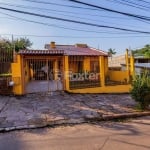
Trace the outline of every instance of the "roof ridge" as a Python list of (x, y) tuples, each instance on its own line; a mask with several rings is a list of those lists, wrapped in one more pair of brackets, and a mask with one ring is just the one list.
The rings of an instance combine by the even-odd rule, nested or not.
[(105, 53), (103, 54), (108, 55), (108, 53), (102, 50), (91, 47), (89, 47), (90, 49), (95, 51)]

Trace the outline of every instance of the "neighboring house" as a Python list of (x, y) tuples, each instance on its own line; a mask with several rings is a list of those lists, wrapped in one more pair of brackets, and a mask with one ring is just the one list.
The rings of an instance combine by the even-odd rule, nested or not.
[(109, 57), (108, 60), (108, 65), (110, 69), (117, 70), (121, 70), (121, 64), (126, 64), (126, 62), (125, 55), (120, 55), (118, 56)]
[[(89, 47), (85, 44), (67, 45), (56, 45), (54, 41), (49, 44), (45, 45), (46, 50), (21, 50), (17, 55), (17, 61), (12, 64), (12, 79), (14, 83), (13, 90), (14, 94), (22, 95), (22, 94), (38, 92), (50, 92), (58, 90), (63, 90), (72, 93), (120, 93), (129, 92), (130, 86), (130, 80), (134, 72), (134, 62), (133, 57), (130, 57), (130, 61), (126, 60), (127, 66), (131, 65), (130, 70), (128, 66), (127, 69), (123, 71), (119, 71), (109, 70), (108, 65), (108, 54), (104, 51)], [(125, 54), (128, 55), (128, 53)], [(128, 58), (128, 56), (125, 57)]]
[[(141, 75), (139, 74), (143, 73), (146, 69), (146, 71), (150, 72), (150, 58), (146, 58), (143, 56), (135, 56), (134, 59), (135, 74)], [(125, 64), (121, 64), (122, 68), (123, 71), (126, 67), (126, 64), (124, 63)]]
[(144, 72), (145, 70), (149, 72), (150, 72), (150, 58), (146, 58), (142, 56), (139, 56), (134, 58), (135, 60), (135, 72), (136, 74), (140, 74)]
[(134, 57), (135, 63), (150, 63), (150, 58), (147, 58), (143, 56), (136, 56)]

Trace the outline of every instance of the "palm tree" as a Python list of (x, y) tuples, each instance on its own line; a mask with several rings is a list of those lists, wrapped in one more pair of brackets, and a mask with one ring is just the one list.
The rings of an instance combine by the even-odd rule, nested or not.
[(108, 50), (108, 54), (111, 58), (113, 54), (114, 56), (116, 53), (115, 49), (109, 48)]

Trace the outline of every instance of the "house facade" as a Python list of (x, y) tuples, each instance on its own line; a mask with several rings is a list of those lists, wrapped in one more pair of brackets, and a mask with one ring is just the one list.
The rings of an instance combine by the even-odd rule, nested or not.
[[(150, 58), (147, 58), (143, 56), (134, 56), (134, 62), (135, 74), (140, 75), (144, 72), (147, 71), (149, 74), (150, 72)], [(122, 65), (121, 63), (122, 69), (122, 70), (126, 69), (126, 65), (124, 62)]]
[(12, 79), (13, 93), (19, 95), (30, 93), (43, 92), (51, 92), (55, 91), (60, 90), (66, 91), (72, 93), (120, 93), (129, 92), (130, 88), (130, 83), (132, 76), (134, 73), (134, 60), (132, 56), (129, 59), (127, 50), (126, 55), (126, 60), (127, 68), (123, 71), (119, 71), (109, 70), (108, 65), (108, 54), (104, 51), (92, 48), (85, 44), (67, 45), (56, 45), (54, 41), (49, 44), (45, 44), (45, 50), (22, 50), (18, 53), (16, 57), (16, 61), (12, 65)]

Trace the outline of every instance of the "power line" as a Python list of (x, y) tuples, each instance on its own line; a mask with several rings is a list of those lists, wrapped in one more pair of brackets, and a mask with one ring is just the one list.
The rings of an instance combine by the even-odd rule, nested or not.
[[(107, 17), (112, 19), (112, 18), (115, 18), (118, 19), (119, 18), (119, 19), (127, 19), (127, 18), (122, 18), (122, 17), (114, 17), (114, 16), (99, 16), (100, 15), (84, 14), (89, 16), (99, 16), (99, 17)], [(147, 20), (147, 17), (146, 16), (142, 16), (143, 18), (141, 18), (139, 17), (137, 18), (136, 16), (139, 16), (139, 15), (135, 15), (135, 18), (136, 20), (144, 22), (144, 23), (149, 23), (144, 21), (144, 20), (141, 19), (146, 19)], [(35, 1), (35, 0), (23, 0), (24, 1), (34, 2), (34, 3), (44, 3), (44, 4), (52, 4), (48, 2), (43, 2), (43, 1)], [(59, 12), (59, 10), (55, 10)], [(72, 12), (68, 12), (68, 13), (72, 13)], [(75, 13), (75, 14), (79, 14), (79, 13)], [(68, 1), (68, 0), (65, 0), (65, 1)], [(59, 4), (59, 5), (62, 5), (62, 4)], [(128, 17), (131, 17), (131, 16), (128, 16)], [(148, 19), (150, 19), (149, 17)], [(98, 10), (98, 9), (97, 9)], [(99, 10), (100, 10), (100, 9)], [(54, 11), (54, 10), (53, 10)], [(62, 11), (61, 11), (62, 12)], [(132, 16), (133, 17), (133, 16)], [(81, 18), (81, 17), (80, 17)], [(144, 17), (145, 17), (145, 18)], [(129, 19), (129, 18), (128, 19)]]
[(82, 7), (71, 5), (67, 5), (55, 3), (49, 2), (40, 1), (32, 0), (21, 0), (24, 1), (31, 2), (35, 3), (46, 4), (59, 6), (68, 7), (80, 9), (94, 10), (98, 10), (96, 9), (88, 8)]
[[(88, 18), (81, 17), (70, 15), (62, 14), (58, 13), (54, 13), (56, 14), (65, 16), (70, 17), (81, 19), (93, 21), (97, 21), (95, 22), (100, 21), (101, 22), (111, 24), (109, 23), (116, 25), (120, 25), (132, 27), (136, 27), (138, 26), (131, 25), (127, 25), (115, 23), (105, 21), (101, 20), (97, 20)], [(16, 5), (5, 3), (1, 3), (0, 1), (0, 4), (9, 6), (13, 6), (21, 8), (34, 9), (39, 9), (37, 10), (41, 9), (40, 10), (43, 8), (29, 7), (31, 6)], [(56, 12), (58, 11), (56, 10), (51, 10)]]
[(61, 10), (51, 9), (39, 7), (28, 6), (26, 5), (27, 6), (23, 5), (19, 5), (8, 3), (0, 2), (0, 4), (8, 6), (11, 6), (21, 8), (31, 9), (34, 10), (32, 9), (39, 10), (50, 11), (51, 12), (52, 11), (57, 12), (61, 12), (69, 14), (67, 13), (71, 14), (69, 13), (74, 14), (78, 15), (77, 14), (81, 15), (92, 16), (92, 17), (95, 16), (100, 17), (104, 17), (114, 19), (125, 19), (126, 20), (130, 18), (125, 18), (119, 17), (115, 16), (117, 17), (113, 16), (99, 15), (88, 13), (82, 13), (67, 11)]
[(42, 25), (49, 26), (57, 28), (62, 28), (63, 29), (76, 31), (90, 33), (98, 33), (113, 34), (139, 34), (137, 33), (133, 33), (119, 32), (114, 32), (108, 31), (110, 32), (106, 31), (99, 31), (87, 30), (83, 29), (85, 30), (81, 29), (77, 29), (68, 27), (62, 26), (55, 24), (50, 24), (42, 22), (31, 20), (18, 17), (5, 13), (1, 12), (0, 13), (8, 16), (11, 17), (6, 19), (9, 19), (18, 20), (27, 22), (32, 23), (38, 24)]
[(92, 7), (102, 10), (109, 11), (107, 12), (111, 12), (123, 15), (130, 17), (138, 18), (144, 20), (150, 21), (150, 17), (138, 15), (128, 13), (115, 10), (103, 7), (91, 4), (83, 2), (76, 0), (67, 0), (69, 1), (80, 4)]
[(115, 37), (111, 36), (96, 36), (92, 37), (80, 36), (70, 36), (62, 35), (64, 36), (58, 35), (39, 35), (25, 34), (16, 34), (11, 33), (7, 34), (0, 34), (0, 35), (4, 35), (11, 36), (11, 35), (18, 36), (29, 37), (33, 37), (40, 38), (40, 37), (44, 38), (45, 36), (45, 38), (50, 37), (65, 38), (89, 38), (87, 39), (94, 38), (128, 38), (133, 37), (137, 38), (146, 37), (150, 37), (150, 36), (113, 36)]
[(34, 13), (25, 11), (21, 11), (19, 10), (13, 9), (2, 7), (0, 7), (0, 9), (9, 11), (13, 12), (17, 12), (18, 13), (30, 15), (39, 17), (46, 18), (50, 19), (57, 20), (65, 22), (69, 22), (79, 24), (90, 26), (92, 26), (102, 28), (106, 28), (118, 30), (125, 31), (133, 32), (138, 33), (150, 34), (150, 32), (145, 31), (135, 30), (123, 28), (116, 27), (110, 26), (102, 25), (91, 23), (79, 21), (68, 19), (61, 18), (57, 17), (49, 16), (41, 14)]
[[(61, 15), (69, 17), (77, 18), (81, 19), (85, 19), (88, 20), (86, 19), (93, 21), (99, 21), (94, 19), (81, 17), (76, 16), (68, 15), (68, 13), (84, 15), (88, 15), (94, 17), (92, 16), (105, 17), (109, 18), (113, 19), (111, 18), (120, 19), (128, 19), (126, 18), (117, 17), (107, 16), (103, 16), (88, 14), (83, 14), (75, 12), (68, 11), (64, 11), (53, 9), (49, 9), (38, 7), (27, 6), (23, 5), (19, 5), (8, 3), (6, 3), (0, 2), (0, 4), (4, 5), (9, 6), (20, 8), (30, 9), (34, 10), (33, 9), (37, 10), (52, 11), (56, 12), (55, 14)], [(101, 20), (103, 21), (99, 20), (104, 23), (107, 23), (111, 24), (109, 23), (116, 25), (122, 25), (132, 27), (136, 27), (138, 26), (128, 25), (120, 24), (116, 23), (108, 22)], [(67, 15), (65, 14), (59, 13), (57, 12), (62, 12), (67, 13)], [(139, 21), (141, 21), (145, 23), (149, 23), (142, 20)], [(140, 19), (136, 19), (138, 20)]]
[(143, 2), (150, 5), (150, 2), (148, 2), (144, 0), (136, 0), (142, 2)]
[(146, 8), (143, 6), (142, 5), (138, 6), (134, 4), (129, 2), (130, 1), (126, 1), (114, 0), (107, 0), (109, 1), (123, 5), (135, 8), (146, 11), (150, 10), (148, 9), (150, 8)]
[(128, 0), (122, 0), (124, 1), (120, 0), (108, 0), (119, 4), (120, 4), (128, 6), (135, 8), (137, 8), (141, 10), (148, 11), (150, 7), (147, 6), (142, 4), (133, 2)]

